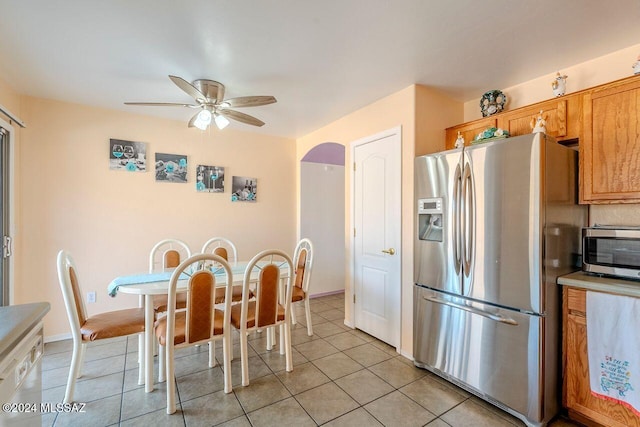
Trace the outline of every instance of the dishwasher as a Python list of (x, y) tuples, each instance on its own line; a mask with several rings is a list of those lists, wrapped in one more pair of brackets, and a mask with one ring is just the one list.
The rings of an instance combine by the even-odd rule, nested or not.
[(3, 406), (0, 415), (0, 426), (13, 426), (28, 427), (41, 425), (41, 416), (40, 405), (42, 401), (42, 359), (44, 346), (43, 323), (39, 322), (29, 331), (0, 363), (0, 402)]

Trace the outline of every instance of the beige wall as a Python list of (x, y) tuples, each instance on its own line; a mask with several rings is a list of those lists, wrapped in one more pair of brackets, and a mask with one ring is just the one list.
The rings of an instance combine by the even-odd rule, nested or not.
[[(558, 71), (567, 76), (567, 94), (630, 76), (633, 74), (632, 66), (640, 53), (640, 44), (639, 44)], [(555, 77), (555, 72), (548, 75), (501, 90), (510, 98), (507, 108), (512, 109), (548, 99), (553, 97), (551, 83)], [(589, 210), (589, 224), (629, 225), (640, 226), (640, 205), (590, 205)], [(464, 103), (464, 122), (481, 117), (477, 99)]]
[[(107, 285), (115, 276), (146, 271), (149, 249), (159, 240), (170, 237), (183, 239), (196, 253), (208, 238), (221, 234), (237, 244), (240, 258), (248, 259), (265, 248), (278, 248), (292, 253), (295, 245), (295, 141), (229, 129), (203, 132), (185, 127), (187, 123), (54, 101), (25, 97), (22, 104), (22, 117), (29, 125), (22, 133), (18, 171), (21, 199), (20, 225), (16, 233), (15, 304), (50, 300), (52, 309), (45, 319), (45, 333), (49, 337), (68, 333), (68, 325), (57, 280), (55, 261), (57, 252), (63, 248), (71, 252), (77, 263), (83, 292), (96, 290), (98, 303), (86, 305), (90, 313), (135, 306), (137, 298), (123, 294), (111, 299), (106, 293)], [(108, 170), (109, 138), (147, 142), (148, 172), (141, 173)], [(156, 182), (153, 167), (155, 152), (186, 154), (190, 164), (187, 184)], [(225, 190), (223, 194), (195, 192), (195, 168), (197, 164), (225, 166)], [(230, 202), (232, 175), (258, 178), (258, 203)]]
[[(487, 90), (500, 89), (506, 94), (509, 100), (505, 109), (513, 109), (549, 99), (554, 97), (551, 84), (555, 79), (556, 71), (568, 76), (566, 93), (571, 93), (633, 75), (632, 65), (635, 63), (640, 52), (640, 44), (638, 44), (564, 69), (554, 70), (548, 74), (514, 86), (505, 88), (487, 88)], [(464, 122), (474, 120), (482, 117), (479, 105), (479, 101), (482, 94), (479, 94), (478, 98), (464, 103)]]
[(353, 287), (351, 280), (351, 234), (349, 229), (351, 198), (351, 143), (355, 141), (401, 125), (402, 143), (402, 246), (400, 253), (402, 260), (401, 346), (399, 350), (408, 357), (412, 357), (413, 318), (412, 316), (413, 274), (413, 167), (417, 140), (423, 153), (429, 151), (433, 152), (441, 150), (444, 146), (444, 128), (454, 124), (461, 117), (462, 105), (447, 99), (429, 88), (412, 85), (325, 126), (310, 134), (298, 139), (297, 145), (298, 170), (300, 159), (312, 148), (324, 142), (334, 142), (346, 145), (345, 208), (345, 260), (346, 282), (345, 286), (346, 302), (346, 323), (353, 325), (352, 295)]

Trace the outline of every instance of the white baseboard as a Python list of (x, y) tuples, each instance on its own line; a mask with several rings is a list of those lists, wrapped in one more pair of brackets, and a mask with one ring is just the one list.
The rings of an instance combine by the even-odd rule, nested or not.
[(59, 341), (72, 339), (72, 335), (69, 333), (65, 333), (67, 334), (62, 334), (49, 336), (45, 336), (44, 341), (46, 343)]
[(408, 353), (405, 351), (402, 350), (398, 353), (404, 357), (412, 361), (414, 361), (414, 358), (412, 354)]
[(345, 292), (344, 289), (340, 289), (342, 290), (331, 291), (322, 293), (314, 294), (310, 295), (309, 297), (310, 299), (322, 297), (327, 296), (340, 294)]

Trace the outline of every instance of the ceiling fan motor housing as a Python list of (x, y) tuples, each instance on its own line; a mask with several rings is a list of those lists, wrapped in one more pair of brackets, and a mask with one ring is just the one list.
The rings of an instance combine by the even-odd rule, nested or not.
[(208, 98), (207, 101), (215, 102), (217, 98), (219, 89), (224, 86), (222, 84), (216, 81), (205, 79), (200, 79), (193, 81), (192, 85)]

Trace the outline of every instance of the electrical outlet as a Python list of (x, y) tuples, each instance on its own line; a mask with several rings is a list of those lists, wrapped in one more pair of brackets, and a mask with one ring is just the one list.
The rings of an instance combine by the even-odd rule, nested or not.
[(90, 303), (95, 303), (96, 301), (96, 292), (94, 291), (92, 291), (87, 293), (87, 302)]

